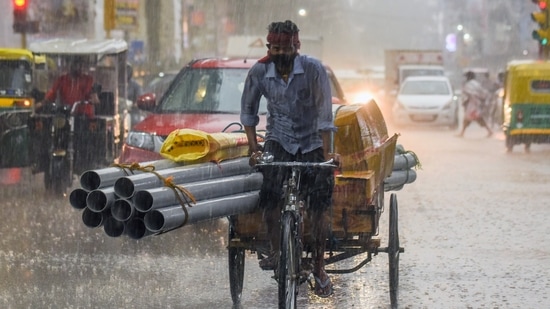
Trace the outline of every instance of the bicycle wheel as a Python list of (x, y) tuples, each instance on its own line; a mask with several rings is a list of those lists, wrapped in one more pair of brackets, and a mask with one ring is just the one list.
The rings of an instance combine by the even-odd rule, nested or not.
[[(229, 271), (230, 287), (230, 291), (232, 299), (234, 305), (239, 305), (241, 301), (242, 292), (243, 288), (244, 277), (245, 263), (245, 249), (238, 247), (228, 247), (228, 263)], [(233, 224), (233, 220), (229, 218), (229, 241), (235, 237), (235, 228)]]
[(297, 242), (296, 234), (297, 228), (295, 216), (292, 213), (286, 212), (282, 214), (281, 223), (281, 241), (279, 262), (277, 278), (278, 278), (279, 300), (279, 309), (289, 309), (296, 308), (296, 304), (299, 275), (299, 254), (302, 252), (297, 252)]
[(390, 296), (391, 308), (397, 308), (398, 304), (398, 296), (399, 274), (399, 259), (400, 249), (398, 229), (398, 209), (397, 198), (395, 193), (390, 195), (389, 224), (389, 241), (388, 245), (389, 267), (389, 276)]

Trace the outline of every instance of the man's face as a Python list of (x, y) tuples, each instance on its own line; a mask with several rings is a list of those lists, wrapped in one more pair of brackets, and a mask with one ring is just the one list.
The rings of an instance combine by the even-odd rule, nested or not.
[(293, 62), (297, 54), (296, 48), (291, 44), (287, 45), (273, 44), (268, 44), (268, 51), (271, 59), (277, 67), (289, 67)]

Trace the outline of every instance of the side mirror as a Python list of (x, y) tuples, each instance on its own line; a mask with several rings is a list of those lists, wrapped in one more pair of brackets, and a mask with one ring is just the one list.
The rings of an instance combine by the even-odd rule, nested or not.
[(146, 93), (140, 96), (139, 96), (136, 103), (138, 108), (142, 110), (149, 111), (153, 111), (156, 106), (156, 95), (153, 93)]

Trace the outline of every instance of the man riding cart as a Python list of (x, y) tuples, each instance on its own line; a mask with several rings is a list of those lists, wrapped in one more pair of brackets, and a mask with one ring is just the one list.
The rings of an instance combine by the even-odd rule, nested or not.
[(34, 71), (39, 81), (36, 86), (39, 92), (44, 95), (44, 100), (36, 104), (35, 113), (29, 123), (32, 141), (29, 149), (34, 173), (44, 172), (44, 181), (46, 188), (61, 194), (72, 184), (73, 174), (80, 174), (86, 170), (112, 163), (119, 154), (122, 142), (129, 129), (129, 121), (125, 107), (118, 105), (126, 96), (126, 66), (127, 44), (122, 40), (54, 39), (31, 44), (29, 48), (35, 56), (45, 57), (48, 64), (44, 69)]

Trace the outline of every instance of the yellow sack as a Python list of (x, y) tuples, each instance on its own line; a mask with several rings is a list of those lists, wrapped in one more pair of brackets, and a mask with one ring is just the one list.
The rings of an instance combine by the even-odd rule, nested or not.
[(188, 162), (199, 163), (213, 161), (217, 162), (228, 159), (248, 156), (248, 141), (245, 133), (213, 133), (209, 134), (203, 131), (191, 129), (179, 129), (170, 133), (164, 142), (159, 153), (166, 158), (178, 162)]

